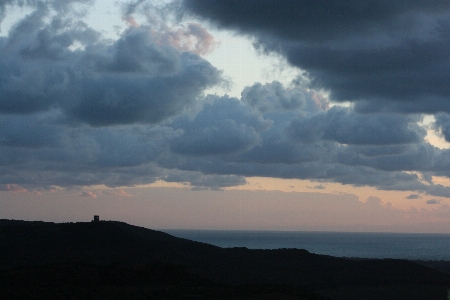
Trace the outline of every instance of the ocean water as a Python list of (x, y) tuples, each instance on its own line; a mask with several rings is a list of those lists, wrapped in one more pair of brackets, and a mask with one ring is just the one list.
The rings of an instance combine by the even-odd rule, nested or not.
[(211, 230), (163, 230), (171, 235), (195, 241), (202, 242), (226, 248), (231, 247), (245, 247), (251, 249), (267, 249), (290, 248), (305, 249), (312, 253), (328, 255), (339, 257), (382, 258), (433, 260), (450, 260), (450, 234), (423, 234), (389, 233), (361, 233), (339, 232), (307, 232), (277, 231), (233, 231)]

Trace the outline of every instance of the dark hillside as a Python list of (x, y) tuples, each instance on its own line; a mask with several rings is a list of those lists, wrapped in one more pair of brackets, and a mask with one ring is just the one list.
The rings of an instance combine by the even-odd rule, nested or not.
[[(367, 295), (366, 299), (446, 299), (450, 281), (450, 275), (416, 263), (404, 260), (355, 260), (312, 254), (305, 250), (293, 249), (265, 250), (251, 250), (244, 248), (232, 248), (226, 249), (174, 237), (168, 234), (119, 222), (107, 221), (83, 223), (49, 223), (0, 220), (0, 280), (3, 291), (11, 296), (20, 298), (20, 293), (53, 293), (49, 297), (71, 293), (78, 298), (101, 297), (121, 299), (118, 295), (135, 295), (130, 298), (165, 299), (182, 299), (180, 295), (195, 294), (202, 299), (233, 299), (228, 297), (248, 297), (234, 299), (249, 299), (250, 295), (277, 295), (280, 300), (282, 295), (296, 297), (290, 299), (321, 299), (317, 293), (321, 291), (333, 299), (350, 299), (348, 295)], [(28, 289), (19, 289), (24, 282), (28, 283)], [(157, 293), (165, 296), (154, 298)], [(417, 298), (410, 298), (414, 292)], [(386, 298), (391, 293), (393, 298)]]

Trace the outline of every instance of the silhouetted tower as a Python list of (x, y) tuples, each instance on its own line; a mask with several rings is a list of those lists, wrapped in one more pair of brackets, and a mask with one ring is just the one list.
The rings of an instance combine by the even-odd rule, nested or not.
[(98, 215), (94, 215), (94, 219), (93, 222), (99, 222), (99, 216)]

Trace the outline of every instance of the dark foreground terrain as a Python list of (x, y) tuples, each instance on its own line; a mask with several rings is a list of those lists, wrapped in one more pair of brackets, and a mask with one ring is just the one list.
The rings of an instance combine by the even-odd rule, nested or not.
[(358, 260), (311, 254), (305, 250), (291, 249), (267, 250), (251, 250), (244, 248), (230, 248), (226, 249), (174, 237), (161, 232), (112, 221), (81, 223), (53, 223), (0, 220), (0, 294), (3, 299), (307, 299), (447, 299), (450, 280), (447, 262), (414, 262), (403, 260)]

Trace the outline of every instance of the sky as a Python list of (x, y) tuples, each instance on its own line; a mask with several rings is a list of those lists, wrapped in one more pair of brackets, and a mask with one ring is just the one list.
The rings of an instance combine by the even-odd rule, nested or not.
[(446, 0), (426, 1), (347, 0), (343, 1), (195, 0), (164, 1), (48, 0), (0, 0), (0, 218), (61, 222), (90, 221), (93, 215), (155, 229), (317, 230), (328, 231), (450, 232), (450, 2)]

